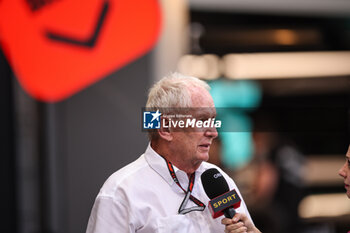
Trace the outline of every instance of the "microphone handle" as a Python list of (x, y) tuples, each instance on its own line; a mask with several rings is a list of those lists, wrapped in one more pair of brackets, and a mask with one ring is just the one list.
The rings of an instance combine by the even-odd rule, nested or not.
[(225, 217), (228, 218), (232, 219), (236, 213), (235, 209), (232, 207), (230, 207), (226, 209), (225, 208), (224, 213)]

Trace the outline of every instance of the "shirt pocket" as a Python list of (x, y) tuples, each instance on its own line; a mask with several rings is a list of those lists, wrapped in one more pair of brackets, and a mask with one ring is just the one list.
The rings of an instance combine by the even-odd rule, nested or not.
[(172, 215), (174, 216), (170, 216), (157, 219), (157, 227), (158, 225), (157, 233), (191, 233), (198, 232), (198, 228), (196, 231), (195, 227), (195, 223), (194, 225), (193, 223), (190, 218), (189, 218), (185, 215)]

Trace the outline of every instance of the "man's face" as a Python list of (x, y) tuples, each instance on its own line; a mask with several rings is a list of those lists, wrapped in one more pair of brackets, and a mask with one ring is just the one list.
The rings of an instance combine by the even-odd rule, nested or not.
[(346, 194), (350, 199), (350, 145), (349, 147), (346, 156), (346, 160), (344, 164), (338, 172), (340, 176), (344, 178), (344, 185), (346, 190)]
[[(187, 164), (198, 168), (202, 161), (207, 161), (209, 158), (209, 150), (213, 139), (217, 137), (218, 133), (215, 127), (208, 128), (184, 129), (180, 131), (173, 132), (173, 140), (172, 142), (173, 152), (177, 154), (177, 158), (181, 160)], [(193, 109), (190, 114), (198, 120), (204, 121), (208, 119), (216, 117), (216, 112), (213, 100), (208, 91), (202, 88), (197, 88), (192, 90), (191, 88)]]

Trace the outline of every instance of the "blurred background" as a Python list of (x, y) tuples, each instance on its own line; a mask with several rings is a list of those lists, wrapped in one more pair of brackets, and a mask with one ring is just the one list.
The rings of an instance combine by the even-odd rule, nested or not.
[(0, 50), (1, 98), (1, 168), (2, 232), (27, 233), (72, 233), (85, 232), (88, 219), (95, 198), (106, 178), (114, 172), (139, 157), (144, 151), (148, 143), (147, 136), (141, 129), (141, 112), (146, 102), (147, 91), (153, 83), (171, 71), (177, 71), (202, 78), (212, 86), (211, 93), (218, 108), (218, 116), (230, 125), (243, 127), (222, 131), (211, 149), (211, 162), (220, 166), (231, 175), (239, 187), (257, 226), (263, 232), (340, 233), (350, 230), (350, 202), (346, 197), (342, 178), (337, 175), (343, 163), (350, 136), (350, 2), (342, 0), (270, 0), (266, 1), (250, 0), (187, 0), (160, 1), (162, 12), (162, 31), (156, 46), (146, 54), (71, 97), (56, 103), (47, 103), (36, 100), (28, 95), (18, 83), (14, 71), (4, 53)]

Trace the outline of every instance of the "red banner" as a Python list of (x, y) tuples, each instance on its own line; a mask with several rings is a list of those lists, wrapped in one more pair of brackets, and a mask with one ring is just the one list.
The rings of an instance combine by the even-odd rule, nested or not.
[(86, 0), (82, 1), (76, 0), (0, 0), (0, 40), (2, 48), (19, 80), (24, 89), (35, 98), (44, 101), (52, 102), (61, 100), (70, 96), (144, 54), (152, 48), (159, 35), (161, 19), (160, 7), (157, 0)]

